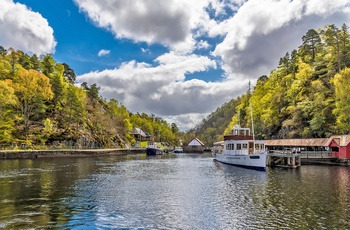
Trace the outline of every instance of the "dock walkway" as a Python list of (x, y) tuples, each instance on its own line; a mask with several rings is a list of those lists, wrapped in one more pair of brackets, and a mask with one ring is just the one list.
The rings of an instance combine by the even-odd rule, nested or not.
[(280, 152), (274, 151), (276, 152), (270, 152), (267, 157), (267, 166), (274, 167), (275, 167), (296, 168), (301, 166), (301, 158), (299, 154), (290, 153)]

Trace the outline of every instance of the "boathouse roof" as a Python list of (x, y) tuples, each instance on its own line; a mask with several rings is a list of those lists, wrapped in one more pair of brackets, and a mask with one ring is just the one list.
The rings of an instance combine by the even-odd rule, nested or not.
[(323, 147), (329, 146), (330, 140), (330, 138), (317, 138), (313, 139), (282, 139), (270, 140), (266, 140), (264, 141), (266, 146), (306, 146), (325, 146)]
[(335, 135), (333, 136), (332, 136), (328, 139), (330, 139), (329, 142), (330, 144), (333, 139), (339, 146), (347, 146), (350, 142), (350, 135)]
[(332, 142), (334, 142), (339, 146), (347, 146), (350, 142), (350, 135), (335, 135), (328, 138), (316, 138), (296, 139), (286, 139), (266, 140), (264, 141), (266, 146), (299, 146), (301, 147), (306, 146), (304, 147), (311, 146), (316, 146), (325, 147), (330, 146)]

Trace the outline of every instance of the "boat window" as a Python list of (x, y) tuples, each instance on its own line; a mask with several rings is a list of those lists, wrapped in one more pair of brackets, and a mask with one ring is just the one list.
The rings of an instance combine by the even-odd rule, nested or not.
[(227, 144), (226, 147), (227, 150), (234, 150), (234, 144), (230, 143), (231, 144)]
[(242, 149), (247, 149), (248, 145), (245, 143), (244, 142)]
[(260, 156), (250, 156), (250, 159), (260, 159)]
[(259, 145), (260, 144), (255, 144), (255, 149), (257, 150), (261, 149)]
[(242, 149), (241, 144), (237, 144), (237, 150), (241, 150)]

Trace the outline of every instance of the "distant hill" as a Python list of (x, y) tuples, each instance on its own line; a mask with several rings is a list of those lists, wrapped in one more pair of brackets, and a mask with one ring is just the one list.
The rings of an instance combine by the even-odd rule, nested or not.
[(195, 136), (199, 138), (206, 146), (211, 146), (214, 142), (222, 140), (225, 129), (227, 128), (230, 122), (236, 111), (236, 107), (239, 103), (240, 99), (238, 98), (230, 101), (224, 104), (206, 118), (201, 121), (196, 127), (193, 131)]
[(242, 127), (251, 127), (250, 102), (252, 105), (255, 133), (257, 137), (268, 139), (287, 138), (328, 137), (333, 134), (350, 134), (350, 37), (348, 25), (344, 24), (340, 29), (333, 25), (327, 25), (323, 28), (317, 30), (313, 29), (308, 30), (302, 38), (302, 45), (296, 49), (282, 57), (276, 69), (272, 70), (270, 76), (261, 76), (253, 90), (223, 105), (201, 122), (192, 132), (209, 147), (213, 142), (223, 140), (222, 136), (230, 131), (234, 124), (240, 123)]

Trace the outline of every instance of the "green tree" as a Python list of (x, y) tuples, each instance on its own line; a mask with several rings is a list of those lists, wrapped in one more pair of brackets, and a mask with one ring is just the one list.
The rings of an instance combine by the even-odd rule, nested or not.
[(64, 66), (64, 70), (63, 74), (65, 78), (66, 77), (69, 81), (69, 83), (70, 81), (73, 85), (76, 80), (76, 75), (74, 71), (68, 64), (64, 63), (62, 65)]
[(54, 73), (55, 69), (55, 65), (56, 65), (55, 61), (52, 56), (51, 54), (46, 54), (42, 59), (40, 63), (40, 66), (42, 73), (48, 77), (50, 77), (50, 75)]
[[(319, 34), (316, 30), (312, 29), (311, 29), (307, 31), (307, 32), (302, 38), (302, 46), (304, 53), (304, 57), (308, 57), (306, 56), (309, 55), (311, 56), (311, 62), (314, 62), (316, 55), (317, 52), (321, 44), (321, 39)], [(305, 59), (306, 61), (309, 59)]]
[[(63, 75), (64, 70), (64, 66), (60, 64), (57, 64), (54, 68), (53, 72), (51, 73), (49, 78), (50, 80), (51, 87), (54, 94), (54, 97), (52, 101), (53, 105), (53, 111), (58, 110), (58, 111), (62, 110), (62, 103), (65, 99), (66, 96), (67, 91), (68, 83)], [(65, 100), (69, 100), (69, 98), (68, 98)]]
[(335, 76), (334, 78), (335, 94), (335, 108), (333, 112), (335, 114), (338, 132), (340, 132), (340, 134), (349, 134), (350, 132), (350, 93), (349, 95), (350, 89), (350, 69), (346, 68)]
[(13, 133), (15, 130), (14, 123), (13, 108), (16, 106), (17, 102), (17, 97), (15, 96), (15, 92), (13, 88), (12, 87), (12, 81), (10, 80), (0, 80), (0, 143), (3, 144), (8, 144), (13, 143), (15, 139), (13, 135)]
[(53, 94), (49, 80), (46, 76), (39, 72), (34, 70), (26, 70), (22, 68), (17, 73), (14, 79), (14, 87), (19, 103), (18, 103), (21, 113), (24, 125), (24, 132), (27, 137), (30, 123), (30, 118), (36, 114), (44, 106), (44, 102), (53, 98)]
[(334, 66), (338, 73), (341, 69), (341, 57), (340, 42), (339, 33), (340, 35), (340, 30), (333, 24), (331, 25), (327, 25), (325, 30), (322, 31), (326, 45), (328, 49), (328, 52), (332, 54), (332, 58), (330, 64)]
[(67, 129), (73, 128), (74, 130), (78, 131), (78, 128), (85, 125), (86, 119), (86, 93), (83, 89), (76, 87), (73, 85), (68, 85), (67, 88), (67, 93), (66, 98), (63, 102), (63, 112), (62, 114), (64, 126)]

